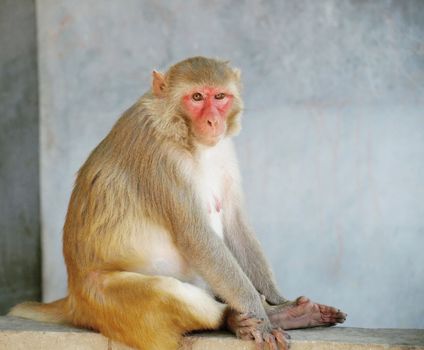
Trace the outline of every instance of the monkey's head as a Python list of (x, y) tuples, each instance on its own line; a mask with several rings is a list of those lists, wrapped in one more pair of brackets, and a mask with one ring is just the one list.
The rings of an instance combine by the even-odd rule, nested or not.
[(229, 66), (228, 62), (202, 57), (193, 57), (180, 62), (171, 67), (163, 76), (160, 72), (153, 71), (152, 93), (163, 103), (167, 105), (167, 110), (172, 112), (176, 116), (184, 119), (189, 134), (194, 140), (203, 145), (212, 146), (216, 144), (224, 137), (234, 135), (240, 128), (240, 113), (243, 106), (240, 94), (241, 85), (240, 80), (240, 71)]

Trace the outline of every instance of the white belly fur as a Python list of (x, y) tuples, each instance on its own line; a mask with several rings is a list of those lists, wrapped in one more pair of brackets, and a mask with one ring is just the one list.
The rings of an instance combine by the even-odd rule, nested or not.
[(152, 223), (144, 223), (133, 236), (132, 244), (131, 248), (142, 256), (140, 260), (141, 266), (132, 266), (127, 270), (147, 275), (157, 275), (173, 277), (185, 282), (193, 284), (206, 290), (210, 290), (205, 281), (193, 270), (189, 263), (180, 253), (171, 239), (171, 234), (165, 228)]
[(171, 239), (171, 234), (165, 228), (150, 222), (145, 221), (133, 236), (132, 248), (142, 256), (142, 266), (130, 268), (132, 271), (150, 275), (160, 275), (174, 277), (186, 281), (190, 281), (194, 274), (189, 265), (181, 255)]

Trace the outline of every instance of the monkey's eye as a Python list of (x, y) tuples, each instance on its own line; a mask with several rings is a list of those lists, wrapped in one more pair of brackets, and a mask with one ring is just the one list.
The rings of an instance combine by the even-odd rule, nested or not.
[(192, 95), (192, 99), (195, 101), (199, 101), (203, 100), (203, 97), (201, 93), (197, 92)]
[(219, 93), (215, 95), (215, 99), (220, 100), (224, 99), (226, 95), (223, 93)]

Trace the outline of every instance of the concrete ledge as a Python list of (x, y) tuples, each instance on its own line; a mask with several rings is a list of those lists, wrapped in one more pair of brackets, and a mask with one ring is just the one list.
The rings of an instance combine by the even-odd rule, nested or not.
[[(0, 317), (0, 350), (51, 350), (55, 349), (68, 350), (131, 350), (128, 347), (110, 340), (97, 333), (75, 328), (32, 321), (11, 317)], [(291, 350), (322, 350), (326, 349), (349, 350), (372, 350), (389, 349), (393, 350), (410, 349), (417, 349), (424, 350), (424, 330), (402, 329), (369, 329), (336, 327), (332, 328), (319, 328), (304, 330), (289, 331), (292, 338)], [(222, 350), (226, 349), (243, 350), (255, 350), (254, 343), (238, 340), (228, 333), (217, 332), (190, 335), (184, 339), (183, 350)]]

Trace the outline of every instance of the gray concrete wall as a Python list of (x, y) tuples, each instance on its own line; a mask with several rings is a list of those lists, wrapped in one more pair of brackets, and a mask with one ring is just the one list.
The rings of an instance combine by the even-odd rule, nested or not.
[(41, 265), (40, 241), (39, 178), (38, 145), (39, 141), (38, 122), (36, 43), (35, 4), (32, 0), (0, 1), (0, 315), (4, 313), (13, 305), (20, 301), (40, 299)]
[(41, 111), (41, 174), (45, 300), (64, 295), (66, 277), (61, 254), (61, 230), (75, 173), (90, 151), (108, 131), (121, 112), (149, 87), (151, 69), (163, 69), (186, 56), (205, 55), (227, 58), (244, 71), (246, 107), (243, 130), (237, 141), (250, 217), (269, 256), (281, 288), (289, 298), (303, 293), (322, 302), (337, 305), (349, 314), (348, 325), (367, 327), (424, 327), (424, 203), (424, 1), (232, 1), (64, 1), (44, 0), (37, 2), (38, 17)]

